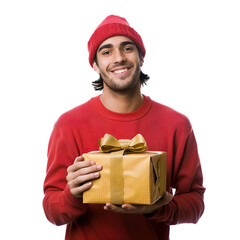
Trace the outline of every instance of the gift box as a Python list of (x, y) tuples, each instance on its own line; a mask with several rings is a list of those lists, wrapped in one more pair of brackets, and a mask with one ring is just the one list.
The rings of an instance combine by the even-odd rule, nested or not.
[(91, 152), (83, 155), (84, 160), (92, 160), (103, 166), (102, 170), (100, 172), (100, 178), (93, 180), (93, 186), (88, 190), (83, 193), (83, 203), (102, 203), (121, 204), (125, 203), (132, 204), (152, 204), (162, 197), (164, 192), (166, 191), (166, 161), (167, 153), (165, 152), (146, 151), (147, 149), (146, 143), (142, 135), (139, 134), (131, 140), (118, 140), (109, 134), (105, 134), (105, 136), (99, 140), (99, 152)]

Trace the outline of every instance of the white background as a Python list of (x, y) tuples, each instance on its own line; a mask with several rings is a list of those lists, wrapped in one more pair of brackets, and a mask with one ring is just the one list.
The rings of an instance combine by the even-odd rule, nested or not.
[(92, 69), (88, 63), (87, 41), (98, 24), (109, 14), (115, 14), (125, 17), (128, 21), (142, 36), (147, 52), (142, 70), (151, 77), (147, 86), (142, 89), (144, 94), (187, 115), (193, 126), (198, 144), (204, 176), (204, 184), (207, 189), (205, 196), (206, 210), (198, 224), (184, 224), (171, 227), (171, 239), (239, 239), (239, 171), (240, 119), (239, 115), (240, 45), (240, 12), (239, 1), (228, 0), (174, 1), (124, 1), (72, 1), (52, 0), (30, 1), (24, 0), (20, 1), (2, 0), (0, 4), (0, 139), (1, 175), (0, 219), (1, 235), (6, 239), (64, 239), (65, 226), (56, 227), (46, 220), (42, 207), (43, 193), (42, 189), (47, 161), (46, 153), (49, 137), (55, 122), (62, 113), (86, 101), (91, 97), (100, 94), (92, 89), (91, 82), (99, 77)]

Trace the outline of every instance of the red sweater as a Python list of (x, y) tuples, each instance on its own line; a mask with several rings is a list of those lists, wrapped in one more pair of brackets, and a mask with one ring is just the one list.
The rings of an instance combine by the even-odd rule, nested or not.
[[(196, 223), (204, 211), (203, 195), (205, 190), (202, 184), (202, 174), (195, 137), (189, 120), (183, 115), (165, 106), (153, 101), (149, 97), (145, 97), (144, 103), (135, 112), (123, 114), (111, 112), (103, 106), (98, 96), (62, 115), (55, 124), (49, 143), (47, 173), (44, 185), (45, 196), (43, 202), (45, 213), (49, 221), (57, 225), (67, 224), (66, 239), (73, 240), (93, 240), (97, 239), (110, 240), (156, 239), (167, 240), (169, 236), (169, 225), (183, 223)], [(90, 151), (98, 150), (98, 139), (103, 137), (106, 132), (119, 139), (130, 139), (139, 133), (143, 135), (150, 151), (166, 151), (168, 155), (167, 160), (167, 189), (170, 193), (172, 188), (176, 189), (175, 196), (170, 203), (151, 215), (129, 214), (122, 214), (105, 211), (102, 204), (83, 204), (81, 199), (78, 199), (71, 195), (66, 179), (67, 167), (73, 163), (76, 157)]]

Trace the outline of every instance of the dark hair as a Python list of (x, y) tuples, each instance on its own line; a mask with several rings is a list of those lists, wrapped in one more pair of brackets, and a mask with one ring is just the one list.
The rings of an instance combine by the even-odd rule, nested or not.
[[(102, 75), (99, 75), (99, 79), (96, 80), (92, 82), (92, 84), (95, 90), (98, 91), (102, 90), (103, 88), (103, 80), (101, 76)], [(141, 70), (140, 75), (140, 81), (141, 85), (146, 85), (146, 82), (151, 78), (146, 74), (144, 74)]]

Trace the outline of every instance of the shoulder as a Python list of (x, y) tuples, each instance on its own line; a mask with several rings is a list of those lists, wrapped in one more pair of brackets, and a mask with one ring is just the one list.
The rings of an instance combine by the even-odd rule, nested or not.
[(160, 103), (153, 100), (151, 100), (152, 102), (152, 109), (156, 115), (157, 114), (160, 118), (160, 116), (164, 119), (169, 120), (167, 121), (182, 122), (189, 122), (189, 120), (187, 116), (182, 113), (170, 107)]
[(90, 100), (84, 103), (69, 110), (62, 114), (57, 120), (55, 124), (57, 126), (66, 126), (70, 125), (81, 124), (84, 119), (88, 119), (87, 118), (93, 109), (92, 99), (90, 99)]
[(183, 126), (186, 128), (191, 129), (191, 124), (187, 116), (182, 113), (181, 113), (170, 107), (152, 100), (152, 107), (151, 109), (153, 113), (156, 117), (157, 119), (161, 119), (161, 122), (167, 126), (169, 126), (177, 128)]

